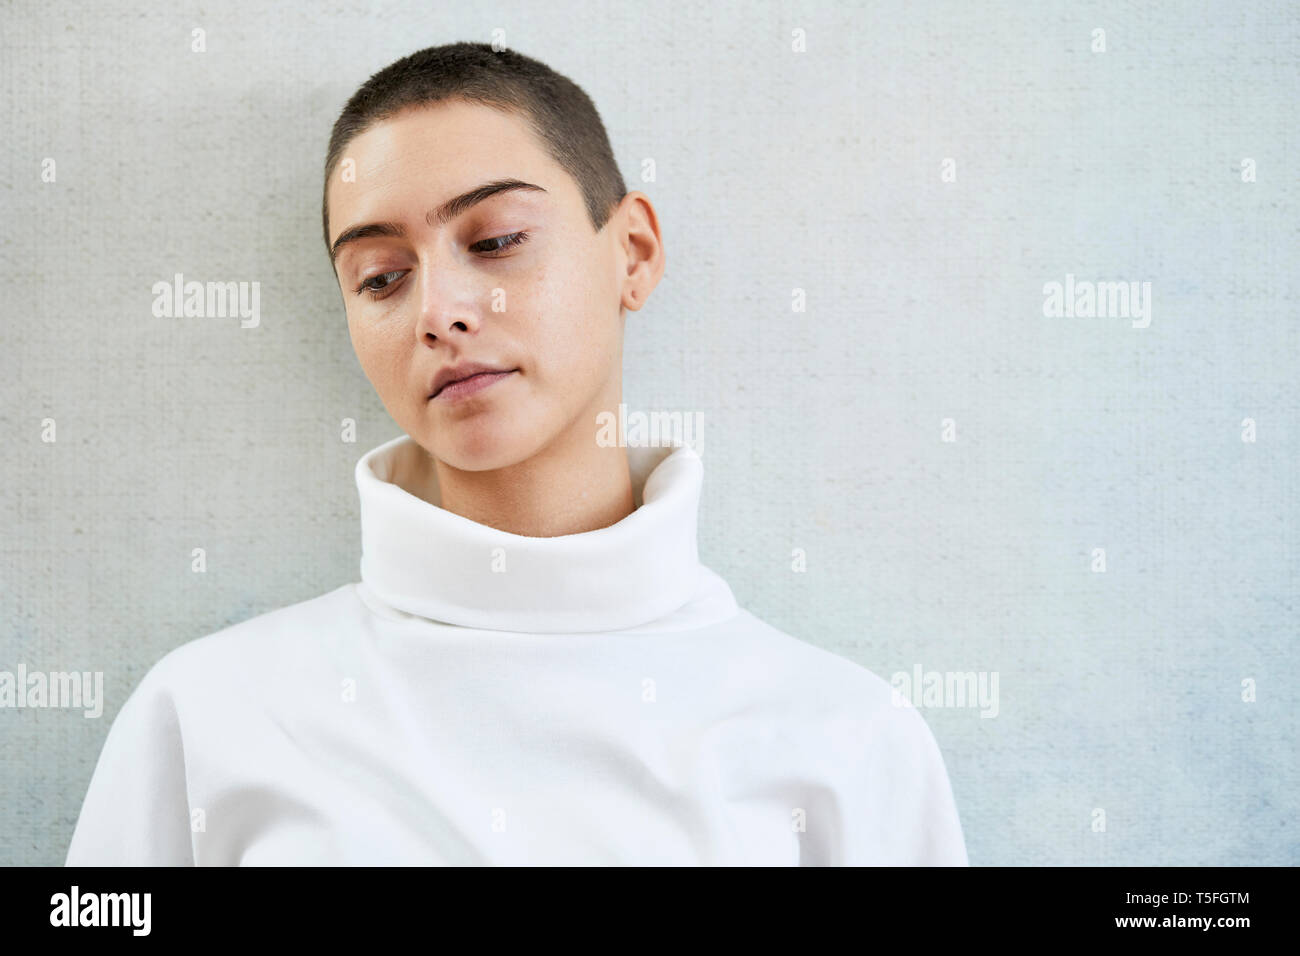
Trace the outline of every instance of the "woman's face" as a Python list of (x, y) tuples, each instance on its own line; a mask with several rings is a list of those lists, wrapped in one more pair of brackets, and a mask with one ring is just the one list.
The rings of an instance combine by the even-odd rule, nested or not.
[[(405, 111), (352, 139), (327, 188), (330, 240), (354, 349), (368, 378), (395, 422), (435, 458), (457, 469), (475, 472), (523, 462), (559, 440), (595, 440), (597, 412), (621, 401), (622, 307), (639, 308), (645, 299), (644, 283), (630, 282), (627, 236), (619, 226), (630, 204), (627, 198), (601, 233), (594, 232), (576, 182), (548, 155), (519, 116), (456, 100)], [(472, 364), (497, 371), (433, 395), (436, 376)], [(494, 191), (481, 188), (504, 181), (529, 185)], [(375, 226), (354, 238), (338, 243), (358, 227)]]

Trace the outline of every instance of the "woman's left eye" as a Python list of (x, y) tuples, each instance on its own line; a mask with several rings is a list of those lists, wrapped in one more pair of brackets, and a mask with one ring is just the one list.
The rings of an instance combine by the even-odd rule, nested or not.
[(529, 238), (528, 233), (521, 231), (504, 236), (487, 239), (473, 244), (470, 248), (475, 251), (491, 254), (512, 246), (518, 245), (524, 242)]

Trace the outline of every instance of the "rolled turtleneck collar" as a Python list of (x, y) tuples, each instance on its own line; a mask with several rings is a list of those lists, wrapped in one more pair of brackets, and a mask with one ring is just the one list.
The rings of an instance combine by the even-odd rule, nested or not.
[[(365, 453), (357, 463), (355, 474), (360, 499), (362, 531), (361, 581), (372, 597), (398, 611), (444, 623), (480, 629), (540, 633), (586, 633), (636, 628), (662, 621), (674, 629), (696, 626), (733, 615), (738, 608), (725, 581), (698, 562), (697, 521), (704, 465), (691, 447), (627, 447), (635, 511), (611, 526), (577, 534), (540, 538), (500, 531), (448, 511), (407, 491), (425, 451), (406, 434)], [(431, 497), (440, 501), (435, 476)]]

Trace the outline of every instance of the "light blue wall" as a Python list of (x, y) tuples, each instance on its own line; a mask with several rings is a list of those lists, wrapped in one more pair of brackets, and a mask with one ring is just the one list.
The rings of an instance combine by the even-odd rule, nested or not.
[[(631, 408), (697, 410), (704, 419), (703, 557), (760, 618), (890, 677), (913, 669), (998, 675), (998, 716), (952, 706), (924, 711), (948, 764), (973, 864), (1297, 864), (1296, 649), (1300, 565), (1297, 107), (1300, 18), (1294, 3), (877, 3), (666, 5), (330, 3), (328, 13), (243, 1), (139, 14), (137, 4), (11, 3), (3, 32), (4, 162), (0, 199), (0, 436), (0, 668), (104, 671), (106, 710), (96, 721), (65, 710), (0, 710), (0, 863), (61, 863), (99, 748), (122, 701), (156, 659), (180, 643), (356, 579), (359, 545), (352, 467), (360, 453), (398, 434), (355, 362), (319, 230), (320, 173), (328, 130), (348, 94), (373, 71), (424, 45), (504, 35), (506, 44), (547, 62), (585, 87), (604, 116), (626, 179), (657, 203), (669, 264), (648, 307), (628, 316), (626, 399)], [(260, 321), (154, 318), (151, 286), (175, 275), (261, 283)], [(1044, 317), (1044, 283), (1077, 279), (1151, 283), (1151, 319)], [(357, 444), (339, 441), (340, 419), (358, 420)], [(207, 573), (190, 572), (191, 548), (206, 548)], [(206, 53), (190, 52), (193, 28), (205, 30)], [(56, 182), (41, 182), (43, 159), (56, 159)], [(57, 442), (41, 441), (45, 418), (56, 420)]]

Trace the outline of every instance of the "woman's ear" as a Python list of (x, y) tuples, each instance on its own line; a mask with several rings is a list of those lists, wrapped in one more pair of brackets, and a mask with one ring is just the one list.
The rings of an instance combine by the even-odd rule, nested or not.
[(625, 196), (614, 216), (621, 225), (623, 254), (626, 265), (623, 278), (622, 305), (636, 312), (642, 307), (664, 273), (665, 265), (665, 254), (656, 212), (648, 196), (640, 191), (632, 191)]

